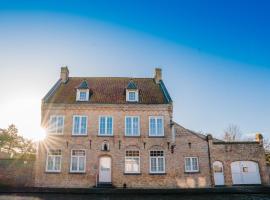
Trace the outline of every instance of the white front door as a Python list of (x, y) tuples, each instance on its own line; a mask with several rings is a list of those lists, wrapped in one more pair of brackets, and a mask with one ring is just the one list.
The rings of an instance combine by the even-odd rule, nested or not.
[(219, 161), (215, 161), (213, 164), (214, 177), (214, 181), (216, 186), (223, 185), (224, 185), (224, 175), (223, 164)]
[(231, 167), (232, 177), (233, 184), (261, 184), (261, 182), (259, 170), (258, 163), (251, 161), (238, 161), (231, 163)]
[(109, 157), (101, 157), (99, 163), (99, 182), (108, 183), (112, 182), (111, 181), (111, 158)]

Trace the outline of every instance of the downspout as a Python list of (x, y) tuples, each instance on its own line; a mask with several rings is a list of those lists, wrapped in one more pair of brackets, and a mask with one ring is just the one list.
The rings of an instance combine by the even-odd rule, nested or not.
[(210, 144), (210, 139), (212, 143), (212, 136), (213, 135), (209, 134), (208, 133), (207, 138), (208, 153), (209, 165), (210, 181), (211, 187), (214, 187), (213, 174), (212, 163), (211, 165), (212, 161), (211, 154), (210, 146), (209, 142)]

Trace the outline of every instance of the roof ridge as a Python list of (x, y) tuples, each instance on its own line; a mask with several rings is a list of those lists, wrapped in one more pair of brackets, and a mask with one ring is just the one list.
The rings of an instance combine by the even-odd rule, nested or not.
[(131, 79), (153, 79), (155, 78), (147, 77), (100, 77), (96, 76), (90, 77), (80, 77), (72, 76), (74, 77), (70, 77), (68, 78), (75, 79), (73, 78), (77, 79), (81, 79), (94, 78), (104, 78), (108, 79), (112, 78), (116, 78)]

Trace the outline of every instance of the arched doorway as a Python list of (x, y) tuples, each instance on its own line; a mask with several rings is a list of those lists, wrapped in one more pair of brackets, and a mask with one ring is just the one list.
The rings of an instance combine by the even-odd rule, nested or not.
[(111, 157), (106, 156), (102, 156), (101, 158), (100, 156), (99, 163), (99, 182), (102, 183), (111, 183)]
[(222, 162), (219, 161), (215, 161), (213, 164), (214, 177), (214, 181), (216, 186), (224, 185), (224, 171)]
[(261, 180), (260, 176), (258, 163), (251, 161), (236, 161), (231, 163), (231, 168), (232, 178), (233, 184), (261, 184)]

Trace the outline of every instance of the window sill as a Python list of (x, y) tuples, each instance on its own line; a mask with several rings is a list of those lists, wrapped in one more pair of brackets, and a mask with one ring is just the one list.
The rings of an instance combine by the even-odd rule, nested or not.
[(141, 136), (140, 135), (136, 136), (133, 136), (125, 135), (126, 138), (140, 138)]
[(124, 175), (141, 175), (141, 173), (124, 173)]
[(75, 137), (88, 137), (88, 134), (84, 135), (78, 135), (80, 134), (77, 135), (73, 134), (70, 136)]
[(186, 171), (183, 173), (188, 174), (197, 174), (201, 172), (199, 171)]
[(69, 172), (69, 174), (86, 174), (86, 172)]
[(97, 135), (97, 137), (114, 137), (114, 135)]
[(152, 138), (165, 138), (165, 136), (150, 136), (150, 135), (147, 137)]
[(160, 172), (162, 173), (149, 173), (149, 175), (166, 175), (166, 173), (164, 172)]
[(45, 171), (46, 174), (60, 174), (62, 172), (60, 171)]

